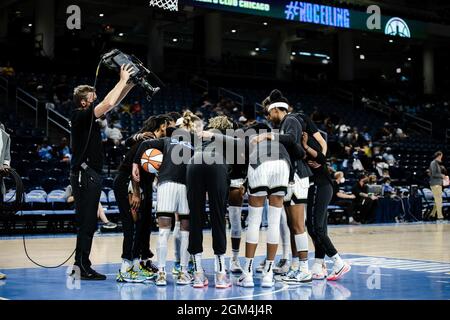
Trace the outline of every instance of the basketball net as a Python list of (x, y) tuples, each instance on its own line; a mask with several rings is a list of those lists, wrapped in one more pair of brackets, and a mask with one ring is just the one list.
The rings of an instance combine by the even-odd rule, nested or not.
[(154, 7), (158, 7), (164, 10), (177, 11), (178, 11), (178, 0), (150, 0), (149, 5)]

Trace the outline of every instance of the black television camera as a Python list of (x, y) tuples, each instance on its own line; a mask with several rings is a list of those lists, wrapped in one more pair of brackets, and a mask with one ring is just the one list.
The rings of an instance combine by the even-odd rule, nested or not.
[(126, 64), (130, 64), (133, 68), (135, 72), (131, 77), (131, 81), (135, 84), (139, 86), (144, 89), (147, 94), (147, 100), (150, 101), (155, 94), (160, 90), (160, 87), (154, 86), (150, 83), (150, 77), (160, 85), (164, 85), (158, 77), (154, 73), (147, 69), (139, 59), (132, 55), (128, 55), (123, 53), (118, 49), (114, 49), (109, 52), (103, 55), (101, 59), (102, 63), (110, 69), (117, 71), (119, 71), (122, 65)]

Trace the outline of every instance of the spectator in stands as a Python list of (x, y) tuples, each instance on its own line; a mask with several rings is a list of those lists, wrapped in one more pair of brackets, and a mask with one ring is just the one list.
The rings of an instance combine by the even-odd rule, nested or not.
[[(117, 226), (117, 224), (110, 222), (106, 216), (105, 212), (103, 207), (100, 202), (98, 208), (97, 216), (103, 223), (102, 228), (109, 229), (115, 229)], [(68, 185), (65, 190), (65, 197), (67, 202), (70, 206), (74, 207), (74, 199), (71, 185)]]
[(443, 203), (443, 185), (444, 179), (449, 179), (443, 173), (441, 168), (443, 156), (443, 152), (439, 151), (434, 154), (434, 160), (430, 164), (430, 186), (433, 194), (434, 200), (434, 206), (429, 216), (433, 218), (437, 215), (437, 220), (440, 221), (444, 219), (442, 211)]
[(391, 166), (395, 165), (396, 160), (393, 154), (392, 153), (392, 149), (389, 147), (388, 146), (383, 154), (384, 161), (385, 160), (389, 166)]
[(71, 157), (71, 151), (69, 146), (68, 145), (68, 139), (65, 137), (63, 137), (58, 148), (58, 156), (60, 160), (66, 162), (70, 161)]
[(374, 160), (375, 168), (377, 172), (379, 177), (382, 177), (383, 175), (383, 171), (389, 169), (389, 165), (384, 160), (381, 156), (377, 156)]
[(338, 161), (337, 161), (336, 157), (331, 157), (330, 160), (329, 168), (330, 168), (332, 172), (336, 172), (340, 170)]
[(372, 223), (375, 218), (375, 212), (377, 204), (378, 197), (368, 194), (368, 186), (367, 186), (369, 179), (366, 173), (362, 173), (359, 177), (357, 182), (353, 188), (352, 187), (352, 192), (355, 196), (354, 205), (355, 203), (355, 209), (360, 212), (360, 223)]
[(395, 191), (395, 190), (391, 185), (391, 180), (389, 177), (385, 177), (384, 179), (383, 177), (382, 192), (383, 196), (388, 196), (392, 195)]
[[(10, 167), (11, 156), (10, 151), (10, 136), (6, 132), (4, 125), (0, 122), (0, 204), (4, 203), (3, 202), (3, 197), (6, 192), (4, 182), (3, 184), (2, 174), (7, 173)], [(0, 272), (0, 280), (6, 279), (6, 275)]]
[(140, 101), (134, 101), (134, 102), (130, 109), (131, 114), (137, 114), (141, 112), (142, 111), (142, 107), (140, 103), (138, 102)]
[(360, 159), (360, 156), (358, 151), (355, 151), (353, 154), (353, 156), (352, 169), (356, 171), (363, 171), (365, 170)]
[(44, 138), (42, 143), (40, 147), (38, 149), (38, 154), (41, 160), (51, 160), (53, 157), (53, 149), (48, 143), (48, 138)]
[(119, 129), (119, 128), (113, 126), (113, 124), (110, 124), (105, 130), (105, 134), (108, 140), (112, 142), (113, 144), (117, 146), (121, 144), (120, 143), (123, 137), (121, 132)]
[(367, 186), (368, 185), (377, 185), (378, 183), (377, 177), (376, 174), (372, 173), (368, 176)]
[(368, 142), (372, 140), (372, 137), (369, 131), (369, 128), (366, 126), (364, 126), (362, 131), (362, 135), (364, 139)]
[(333, 205), (339, 206), (344, 209), (345, 215), (348, 219), (349, 224), (357, 225), (361, 224), (354, 220), (353, 214), (354, 208), (353, 210), (354, 205), (353, 200), (357, 197), (353, 194), (348, 194), (340, 190), (339, 185), (343, 184), (346, 180), (345, 181), (344, 172), (339, 171), (334, 174), (333, 187), (333, 197), (331, 203)]
[(0, 74), (6, 77), (14, 77), (15, 75), (15, 71), (13, 67), (12, 67), (10, 62), (8, 61), (5, 67), (0, 68)]

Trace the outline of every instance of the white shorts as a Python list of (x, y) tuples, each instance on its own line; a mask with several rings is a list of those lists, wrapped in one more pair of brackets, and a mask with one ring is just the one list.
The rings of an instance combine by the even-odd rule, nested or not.
[(255, 169), (251, 166), (249, 166), (248, 173), (249, 195), (256, 196), (261, 196), (274, 195), (285, 196), (286, 194), (289, 183), (289, 175), (290, 169), (288, 163), (282, 160), (265, 161)]
[(230, 184), (230, 188), (234, 188), (238, 189), (242, 187), (244, 185), (245, 181), (245, 179), (241, 178), (239, 179), (231, 179)]
[(157, 192), (157, 203), (156, 207), (157, 213), (177, 213), (180, 215), (189, 215), (189, 209), (187, 197), (187, 189), (185, 185), (177, 183), (171, 182), (164, 182), (158, 185)]
[(309, 177), (304, 178), (300, 179), (297, 173), (295, 173), (294, 178), (294, 184), (289, 183), (288, 191), (284, 199), (284, 202), (287, 206), (299, 204), (306, 204), (307, 202), (309, 185)]

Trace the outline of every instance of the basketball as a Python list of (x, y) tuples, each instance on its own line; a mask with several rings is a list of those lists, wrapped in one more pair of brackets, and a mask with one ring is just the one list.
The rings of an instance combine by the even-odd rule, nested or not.
[(151, 148), (149, 149), (148, 149), (142, 154), (141, 159), (141, 165), (143, 169), (147, 172), (155, 174), (156, 173), (158, 173), (160, 167), (163, 160), (163, 155), (161, 151), (157, 149)]

